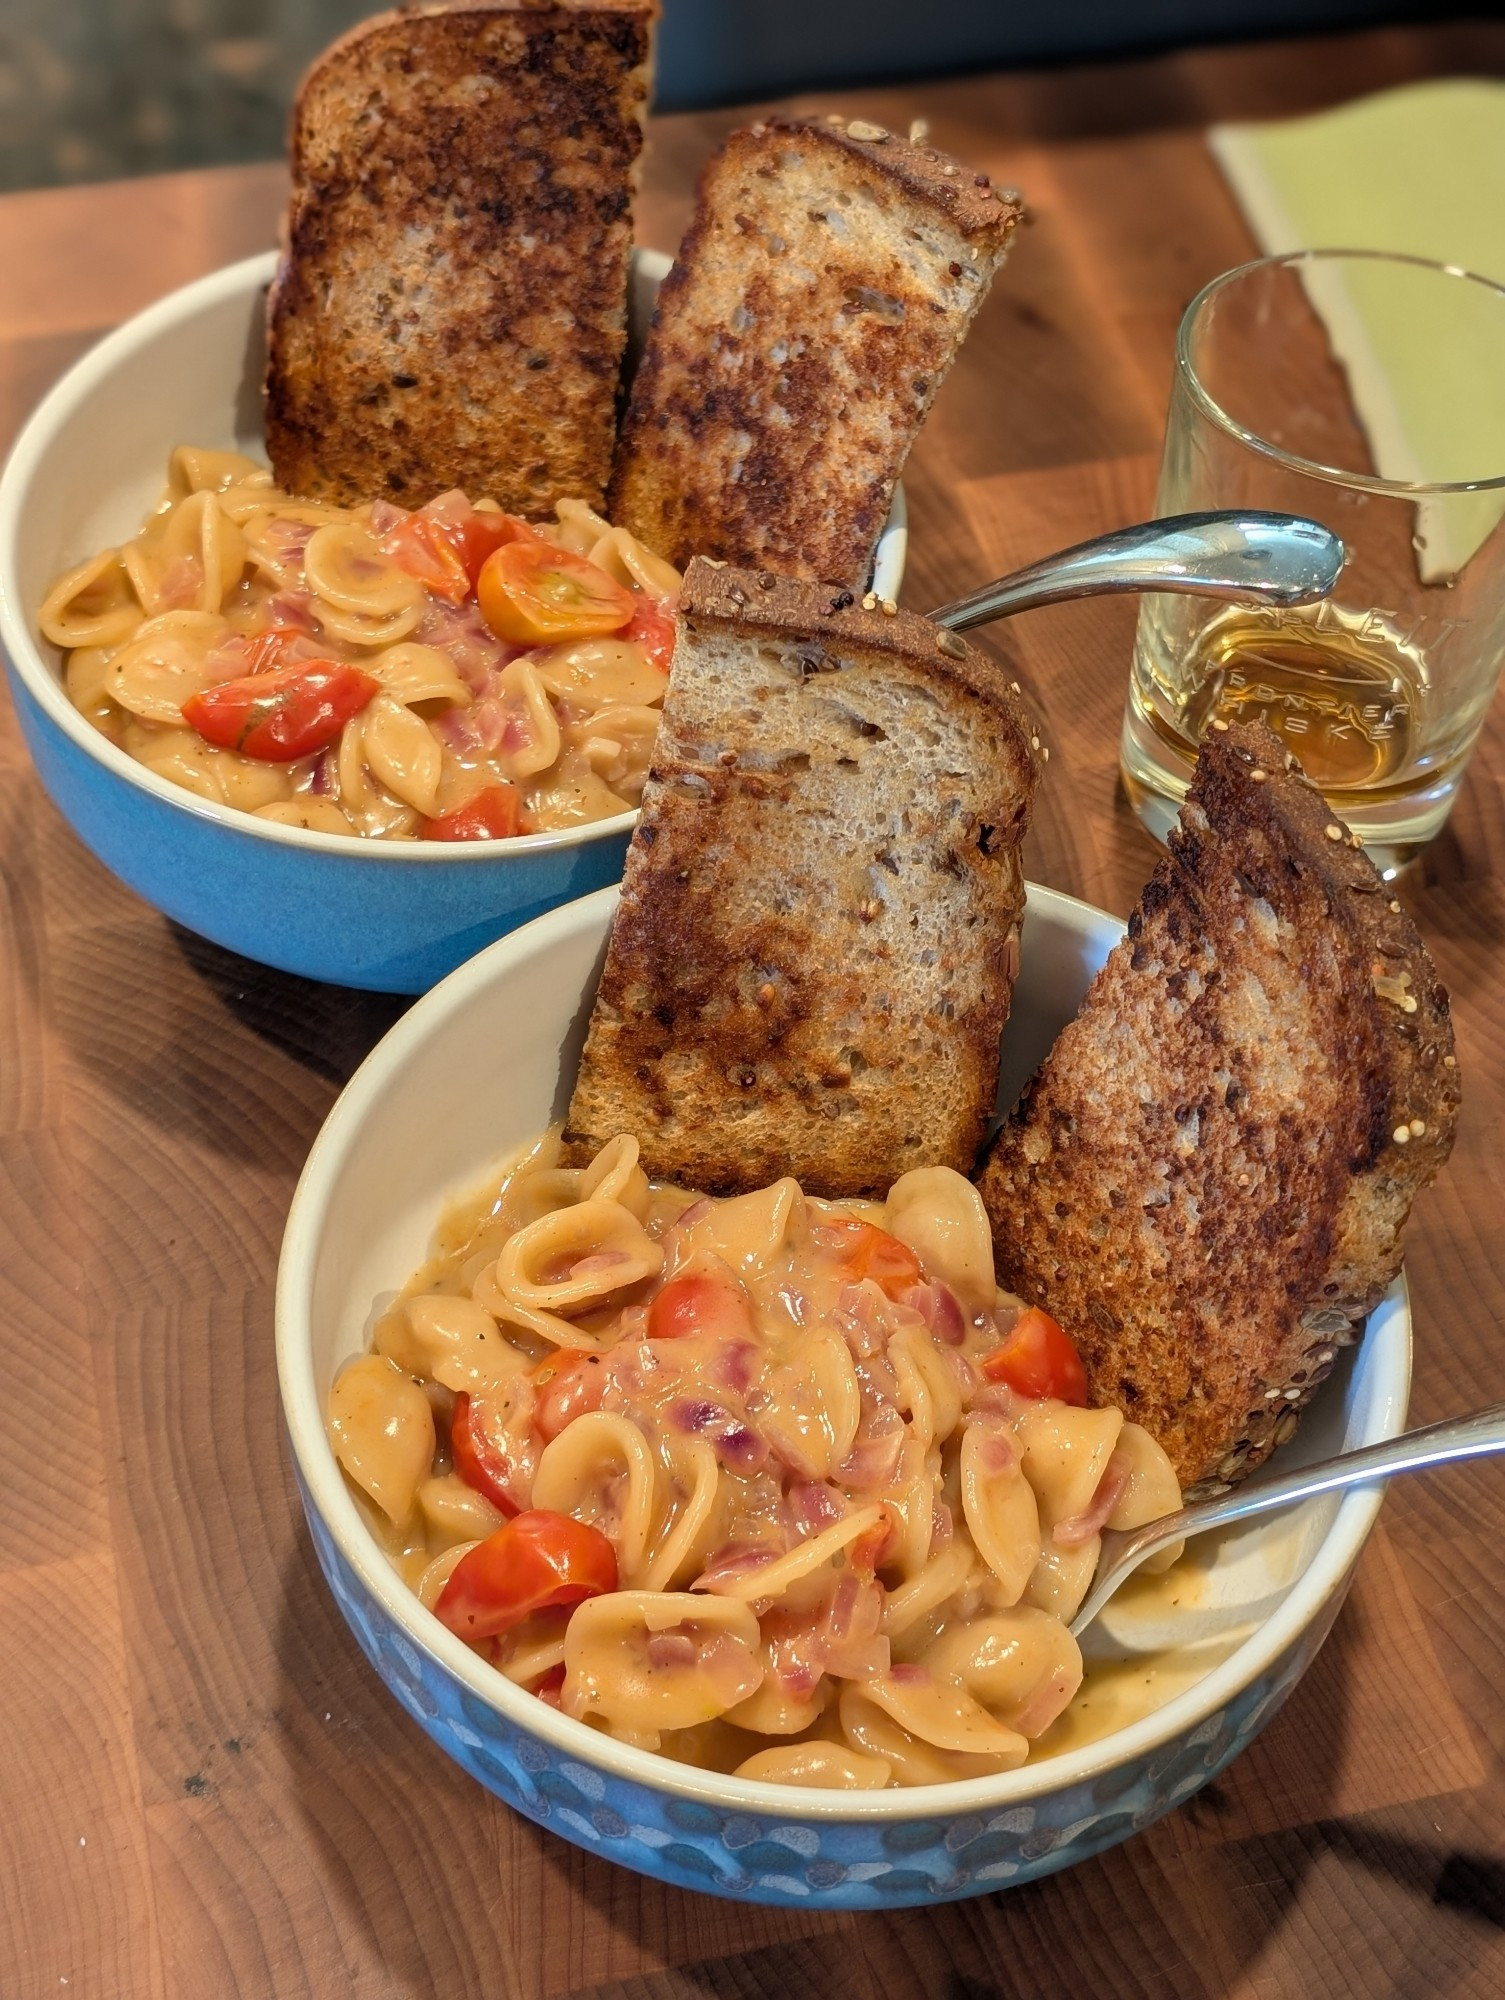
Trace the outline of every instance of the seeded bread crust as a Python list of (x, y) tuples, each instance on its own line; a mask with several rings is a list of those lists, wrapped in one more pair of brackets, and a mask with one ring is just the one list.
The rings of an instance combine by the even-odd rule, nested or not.
[(1185, 1488), (1217, 1487), (1243, 1477), (1295, 1430), (1299, 1412), (1400, 1268), (1403, 1226), (1416, 1193), (1431, 1181), (1452, 1146), (1460, 1091), (1446, 994), (1410, 918), (1276, 737), (1261, 725), (1207, 736), (1183, 816), (1116, 949), (991, 1148), (978, 1181), (994, 1230), (999, 1282), (1047, 1308), (1079, 1343), (1094, 1403), (1116, 1403), (1160, 1440)]
[(1022, 210), (1019, 200), (932, 149), (912, 146), (872, 124), (774, 118), (733, 133), (702, 175), (694, 218), (664, 285), (618, 441), (608, 503), (611, 516), (680, 567), (696, 554), (769, 567), (793, 578), (864, 583), (897, 480), (911, 444), (1003, 257)]
[(378, 15), (337, 41), (310, 71), (298, 95), (290, 144), (293, 187), (281, 260), (268, 302), (267, 444), (278, 483), (295, 494), (347, 504), (380, 496), (412, 507), (453, 486), (535, 517), (566, 495), (601, 504), (610, 463), (625, 341), (631, 212), (648, 86), (650, 31), (657, 0), (471, 1)]
[(846, 593), (694, 561), (681, 594), (674, 672), (565, 1132), (566, 1158), (579, 1163), (618, 1132), (636, 1134), (649, 1172), (707, 1192), (737, 1193), (792, 1173), (812, 1194), (879, 1195), (908, 1168), (937, 1162), (970, 1168), (994, 1100), (999, 1042), (1015, 978), (1023, 889), (1019, 851), (1036, 781), (1038, 739), (1010, 684), (957, 637), (911, 615), (866, 611)]

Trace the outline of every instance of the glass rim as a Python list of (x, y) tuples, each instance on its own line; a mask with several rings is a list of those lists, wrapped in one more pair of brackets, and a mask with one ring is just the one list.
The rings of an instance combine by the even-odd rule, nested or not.
[(1176, 369), (1196, 405), (1209, 420), (1247, 448), (1295, 472), (1328, 483), (1405, 500), (1505, 490), (1505, 471), (1485, 478), (1456, 482), (1396, 480), (1308, 460), (1267, 440), (1238, 421), (1212, 395), (1199, 376), (1190, 353), (1191, 332), (1204, 306), (1226, 287), (1258, 271), (1322, 261), (1361, 261), (1417, 268), (1451, 280), (1461, 280), (1494, 293), (1505, 308), (1505, 285), (1461, 266), (1400, 252), (1336, 248), (1315, 248), (1267, 255), (1252, 259), (1214, 277), (1198, 291), (1184, 311), (1176, 336)]

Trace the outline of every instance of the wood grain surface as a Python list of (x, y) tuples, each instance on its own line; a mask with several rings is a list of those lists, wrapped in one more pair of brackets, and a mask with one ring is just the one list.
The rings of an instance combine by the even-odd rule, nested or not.
[[(1394, 1490), (1333, 1638), (1253, 1751), (1181, 1811), (1101, 1858), (1036, 1885), (932, 1911), (861, 1917), (742, 1908), (681, 1893), (594, 1860), (509, 1812), (438, 1755), (366, 1668), (320, 1580), (294, 1496), (272, 1365), (272, 1286), (283, 1216), (302, 1158), (341, 1084), (406, 1002), (314, 986), (241, 961), (169, 924), (94, 863), (46, 799), (0, 704), (0, 1704), (0, 1994), (7, 2000), (328, 2000), (328, 1996), (766, 1996), (778, 2000), (919, 1996), (1491, 1996), (1505, 1991), (1505, 1482), (1491, 1465)], [(812, 100), (900, 125), (925, 114), (937, 141), (1027, 193), (1033, 215), (912, 460), (909, 602), (918, 608), (1149, 509), (1178, 315), (1199, 284), (1252, 249), (1201, 138), (1213, 118), (1294, 112), (1425, 74), (1505, 72), (1505, 29), (1478, 22)], [(1402, 888), (1453, 992), (1466, 1096), (1457, 1152), (1413, 1223), (1408, 1260), (1417, 1320), (1415, 1421), (1505, 1397), (1505, 997), (1505, 711), (1496, 705), (1451, 822)], [(0, 444), (46, 385), (99, 333), (171, 286), (271, 242), (284, 178), (268, 166), (0, 200)], [(1055, 753), (1027, 855), (1032, 876), (1124, 913), (1155, 857), (1116, 789), (1116, 749), (1134, 608), (1103, 599), (1020, 619), (996, 642), (1044, 713)], [(737, 113), (659, 120), (652, 129), (640, 239), (673, 248), (699, 161)]]

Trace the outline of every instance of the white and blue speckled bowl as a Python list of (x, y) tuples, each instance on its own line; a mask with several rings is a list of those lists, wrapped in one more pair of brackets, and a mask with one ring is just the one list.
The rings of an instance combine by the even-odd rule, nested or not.
[[(553, 913), (491, 947), (417, 1004), (380, 1043), (338, 1100), (311, 1153), (288, 1216), (277, 1287), (278, 1369), (303, 1502), (323, 1571), (361, 1647), (393, 1694), (436, 1743), (504, 1801), (577, 1844), (663, 1881), (744, 1900), (832, 1908), (898, 1907), (975, 1895), (1063, 1868), (1131, 1836), (1205, 1785), (1261, 1730), (1310, 1663), (1336, 1615), (1380, 1499), (1372, 1489), (1325, 1499), (1224, 1535), (1205, 1574), (1200, 1602), (1157, 1639), (1182, 1671), (1231, 1619), (1251, 1624), (1251, 1636), (1153, 1715), (1083, 1748), (1001, 1776), (941, 1787), (859, 1794), (804, 1791), (705, 1773), (613, 1742), (510, 1685), (439, 1624), (398, 1579), (363, 1524), (326, 1441), (322, 1413), (337, 1366), (368, 1345), (375, 1312), (425, 1259), (444, 1200), (476, 1188), (505, 1153), (563, 1112), (616, 898), (608, 889)], [(1073, 899), (1031, 887), (1020, 982), (1006, 1039), (1002, 1103), (1012, 1098), (1077, 1003), (1123, 926)], [(1293, 1464), (1398, 1433), (1409, 1387), (1410, 1323), (1401, 1283), (1373, 1314), (1364, 1343), (1324, 1388), (1281, 1460)], [(1143, 1643), (1132, 1607), (1102, 1644)]]
[[(177, 922), (253, 959), (314, 978), (380, 991), (422, 992), (486, 944), (560, 903), (619, 879), (635, 813), (495, 845), (360, 841), (275, 825), (207, 802), (146, 770), (94, 730), (66, 699), (56, 650), (39, 639), (34, 614), (53, 578), (71, 565), (133, 533), (162, 490), (169, 451), (181, 442), (264, 454), (260, 388), (263, 366), (263, 297), (276, 261), (270, 252), (221, 270), (170, 295), (126, 323), (81, 359), (50, 392), (23, 431), (0, 480), (0, 641), (23, 734), (46, 788), (84, 842), (122, 881)], [(907, 540), (901, 491), (879, 545), (874, 585), (897, 597)], [(632, 315), (635, 337), (645, 329), (668, 257), (635, 252)]]

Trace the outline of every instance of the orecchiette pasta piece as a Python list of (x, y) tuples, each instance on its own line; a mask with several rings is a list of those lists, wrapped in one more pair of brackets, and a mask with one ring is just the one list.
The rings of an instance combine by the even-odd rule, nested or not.
[(419, 600), (384, 617), (374, 617), (343, 609), (320, 597), (317, 604), (317, 614), (324, 634), (350, 646), (375, 650), (388, 648), (407, 638), (419, 623), (424, 607), (421, 594)]
[(940, 1680), (955, 1681), (1006, 1726), (1029, 1738), (1043, 1733), (1076, 1692), (1084, 1675), (1079, 1645), (1059, 1619), (1037, 1609), (1017, 1607), (993, 1616), (958, 1624), (940, 1635), (923, 1655), (923, 1665)]
[(964, 1541), (957, 1541), (937, 1554), (906, 1582), (886, 1593), (881, 1631), (892, 1639), (900, 1639), (926, 1620), (966, 1584), (975, 1560), (971, 1547)]
[(961, 1416), (961, 1385), (957, 1372), (924, 1327), (904, 1325), (889, 1337), (887, 1352), (899, 1382), (898, 1406), (909, 1415), (915, 1434), (928, 1442), (945, 1442), (956, 1428)]
[(253, 812), (264, 806), (285, 800), (289, 790), (289, 780), (284, 767), (227, 750), (217, 749), (212, 752), (215, 773), (224, 803), (240, 811)]
[(766, 1385), (769, 1402), (761, 1417), (763, 1432), (787, 1463), (797, 1465), (808, 1480), (826, 1479), (851, 1451), (862, 1415), (861, 1393), (851, 1352), (842, 1335), (829, 1328), (819, 1328), (801, 1338), (788, 1359), (770, 1372)]
[(1048, 1530), (1086, 1514), (1116, 1446), (1125, 1420), (1118, 1408), (1081, 1409), (1053, 1400), (1027, 1402), (1017, 1421), (1016, 1430), (1023, 1469), (1039, 1501), (1040, 1516)]
[(170, 453), (168, 465), (169, 489), (177, 497), (205, 491), (220, 494), (232, 487), (243, 484), (258, 484), (263, 488), (270, 485), (271, 474), (249, 457), (233, 451), (212, 450), (194, 446), (179, 446)]
[(520, 780), (551, 768), (560, 755), (561, 739), (558, 719), (543, 682), (530, 658), (520, 658), (509, 663), (497, 679), (499, 693), (510, 714), (509, 725), (496, 757), (511, 779)]
[(928, 1563), (934, 1530), (934, 1509), (940, 1486), (940, 1452), (927, 1446), (923, 1436), (913, 1433), (903, 1439), (894, 1481), (882, 1497), (890, 1519), (891, 1535), (881, 1564), (885, 1572), (909, 1579), (919, 1573)]
[(45, 638), (63, 648), (118, 645), (133, 635), (144, 616), (117, 549), (109, 549), (69, 570), (53, 584), (38, 612), (38, 624)]
[(197, 611), (180, 611), (155, 617), (143, 624), (132, 641), (116, 652), (104, 674), (103, 690), (116, 704), (142, 720), (173, 725), (182, 724), (182, 704), (223, 678), (206, 663), (209, 651), (229, 629), (219, 615)]
[(430, 818), (436, 813), (438, 788), (443, 768), (443, 751), (425, 720), (385, 691), (374, 696), (363, 712), (363, 758), (375, 777), (391, 794)]
[(582, 755), (596, 777), (617, 794), (626, 796), (639, 794), (646, 779), (661, 717), (658, 708), (641, 705), (615, 705), (596, 710), (582, 721), (571, 724), (565, 732), (568, 743)]
[(554, 504), (558, 524), (541, 531), (558, 545), (587, 557), (590, 551), (610, 529), (610, 524), (584, 501), (565, 497)]
[(636, 642), (607, 637), (570, 642), (535, 652), (530, 658), (541, 682), (549, 692), (579, 706), (598, 708), (610, 705), (649, 706), (664, 696), (665, 678)]
[(714, 1449), (704, 1438), (690, 1437), (670, 1439), (666, 1444), (674, 1482), (681, 1496), (662, 1526), (658, 1539), (648, 1552), (641, 1579), (642, 1589), (666, 1591), (687, 1580), (702, 1566), (717, 1507), (720, 1472)]
[(305, 794), (254, 808), (255, 815), (273, 823), (317, 832), (356, 838), (357, 830), (337, 804), (329, 799)]
[(348, 523), (318, 527), (308, 542), (303, 563), (308, 587), (329, 607), (371, 620), (385, 620), (422, 604), (422, 585), (387, 556), (361, 526)]
[(1035, 1493), (1006, 1432), (975, 1422), (964, 1432), (960, 1456), (960, 1483), (963, 1512), (973, 1543), (993, 1574), (1006, 1604), (1018, 1602), (1041, 1555), (1041, 1526)]
[(471, 696), (449, 656), (437, 647), (411, 642), (406, 642), (385, 649), (363, 665), (363, 669), (379, 681), (387, 693), (406, 706), (435, 699), (461, 706), (470, 704)]
[(395, 1523), (409, 1515), (420, 1480), (427, 1475), (433, 1457), (435, 1437), (431, 1406), (422, 1389), (382, 1356), (366, 1353), (349, 1362), (340, 1372), (331, 1388), (327, 1426), (332, 1450), (343, 1469)]
[(641, 1429), (625, 1415), (599, 1410), (578, 1416), (545, 1446), (538, 1462), (531, 1493), (531, 1506), (571, 1516), (603, 1531), (615, 1546), (620, 1576), (628, 1587), (637, 1584), (642, 1575), (655, 1514), (656, 1474), (655, 1460)]
[(641, 1224), (647, 1217), (650, 1197), (649, 1182), (639, 1163), (639, 1143), (634, 1137), (619, 1135), (603, 1146), (580, 1176), (578, 1198), (611, 1200), (619, 1203)]
[(632, 802), (613, 792), (588, 767), (565, 769), (555, 765), (527, 791), (528, 812), (536, 828), (560, 828), (611, 817), (633, 810)]
[[(1179, 1483), (1168, 1456), (1150, 1433), (1135, 1423), (1126, 1421), (1118, 1435), (1115, 1451), (1129, 1460), (1129, 1483), (1105, 1523), (1113, 1530), (1135, 1528), (1179, 1510), (1183, 1503)], [(1177, 1561), (1184, 1549), (1184, 1542), (1175, 1542), (1140, 1565), (1145, 1574), (1163, 1573)]]
[(360, 830), (373, 835), (413, 833), (420, 825), (420, 816), (412, 806), (388, 792), (369, 777), (364, 742), (366, 716), (363, 711), (348, 720), (341, 734), (336, 764), (339, 804)]
[(523, 1173), (509, 1188), (505, 1206), (514, 1229), (525, 1228), (545, 1215), (569, 1206), (579, 1200), (582, 1171), (550, 1165)]
[(475, 1291), (489, 1309), (559, 1345), (593, 1349), (599, 1344), (561, 1315), (591, 1309), (625, 1288), (657, 1275), (662, 1267), (662, 1252), (631, 1214), (617, 1202), (593, 1198), (547, 1214), (510, 1237), (499, 1253), (488, 1292)]
[(80, 646), (69, 655), (64, 672), (65, 685), (70, 702), (97, 727), (112, 735), (120, 713), (108, 694), (107, 673), (117, 647)]
[(732, 1572), (700, 1586), (722, 1597), (748, 1601), (774, 1600), (780, 1597), (799, 1580), (812, 1574), (877, 1522), (883, 1509), (875, 1504), (855, 1509), (831, 1526), (769, 1562)]
[(967, 1755), (1009, 1758), (1016, 1763), (1024, 1761), (1028, 1749), (1018, 1732), (1003, 1725), (958, 1681), (940, 1678), (925, 1665), (911, 1662), (865, 1678), (860, 1684), (864, 1695), (909, 1734), (939, 1749)]
[(239, 579), (247, 561), (248, 548), (242, 530), (219, 507), (213, 493), (198, 492), (180, 501), (119, 553), (141, 604), (153, 615), (176, 609), (216, 612)]
[(886, 1788), (893, 1772), (889, 1759), (833, 1743), (816, 1740), (796, 1745), (779, 1745), (757, 1752), (736, 1768), (735, 1776), (808, 1788), (853, 1791)]
[(521, 1685), (530, 1686), (565, 1662), (565, 1632), (541, 1620), (545, 1627), (544, 1631), (534, 1631), (525, 1626), (509, 1636), (496, 1658), (496, 1664), (506, 1677)]
[(1023, 1602), (1063, 1621), (1070, 1621), (1084, 1600), (1096, 1568), (1101, 1548), (1101, 1536), (1094, 1537), (1069, 1549), (1048, 1540), (1043, 1544), (1039, 1561), (1025, 1590)]
[(501, 1332), (493, 1316), (467, 1297), (447, 1294), (418, 1294), (399, 1302), (376, 1326), (376, 1349), (409, 1374), (428, 1377), (457, 1392), (469, 1393), (529, 1371), (530, 1362)]
[(431, 1559), (422, 1570), (413, 1588), (426, 1609), (432, 1610), (454, 1570), (463, 1558), (479, 1545), (478, 1541), (461, 1541)]
[(989, 1727), (1007, 1747), (991, 1751), (964, 1752), (942, 1748), (907, 1729), (872, 1698), (869, 1681), (849, 1684), (841, 1694), (838, 1710), (842, 1731), (852, 1749), (889, 1762), (893, 1782), (906, 1786), (939, 1784), (992, 1775), (1018, 1767), (1028, 1755), (1028, 1740), (989, 1722)]
[(207, 745), (192, 729), (154, 725), (129, 719), (121, 736), (122, 747), (148, 770), (208, 800), (250, 811), (287, 796), (288, 780), (282, 768)]
[(692, 1727), (720, 1716), (754, 1691), (762, 1677), (759, 1627), (749, 1605), (685, 1593), (620, 1591), (585, 1600), (573, 1613), (566, 1631), (563, 1710), (577, 1717), (599, 1714), (609, 1727), (641, 1735)]
[(995, 1295), (992, 1237), (987, 1215), (977, 1190), (959, 1173), (943, 1165), (909, 1170), (891, 1187), (885, 1205), (885, 1228), (915, 1251), (928, 1277), (947, 1283), (966, 1307), (974, 1311), (992, 1307)]
[(417, 1494), (420, 1510), (429, 1529), (451, 1542), (458, 1540), (473, 1545), (499, 1528), (505, 1517), (486, 1497), (454, 1473), (429, 1477), (420, 1484)]
[(704, 1215), (681, 1230), (681, 1256), (686, 1260), (702, 1251), (717, 1255), (742, 1277), (767, 1271), (783, 1251), (791, 1235), (803, 1227), (804, 1198), (797, 1181), (788, 1176), (763, 1189), (714, 1203)]
[(765, 1678), (758, 1690), (727, 1712), (726, 1721), (753, 1733), (772, 1736), (791, 1736), (809, 1728), (817, 1721), (827, 1705), (833, 1692), (829, 1683), (823, 1679), (806, 1695), (797, 1694), (781, 1682), (768, 1676), (765, 1657)]

